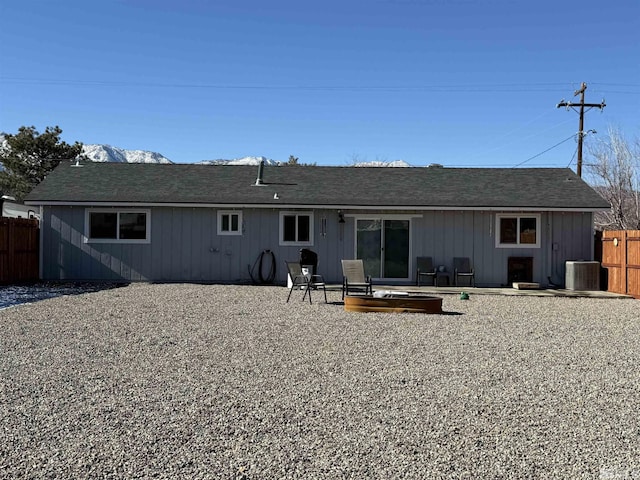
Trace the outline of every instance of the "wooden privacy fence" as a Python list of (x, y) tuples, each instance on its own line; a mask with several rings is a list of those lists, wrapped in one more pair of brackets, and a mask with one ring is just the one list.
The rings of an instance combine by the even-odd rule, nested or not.
[(606, 231), (602, 232), (602, 267), (606, 268), (608, 272), (608, 285), (607, 290), (611, 292), (626, 294), (634, 296), (636, 298), (640, 298), (640, 230), (629, 230), (625, 231)]
[(39, 224), (37, 219), (27, 219), (0, 217), (0, 283), (4, 284), (37, 281), (39, 277)]

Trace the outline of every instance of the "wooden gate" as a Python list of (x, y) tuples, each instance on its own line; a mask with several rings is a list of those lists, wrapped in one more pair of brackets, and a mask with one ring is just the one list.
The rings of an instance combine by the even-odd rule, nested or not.
[(634, 296), (636, 298), (640, 298), (640, 230), (629, 230), (625, 231), (606, 231), (602, 232), (602, 267), (606, 268), (608, 272), (608, 285), (607, 290), (611, 292), (626, 294)]
[(4, 284), (37, 281), (39, 277), (39, 224), (37, 219), (27, 219), (0, 217), (0, 283)]

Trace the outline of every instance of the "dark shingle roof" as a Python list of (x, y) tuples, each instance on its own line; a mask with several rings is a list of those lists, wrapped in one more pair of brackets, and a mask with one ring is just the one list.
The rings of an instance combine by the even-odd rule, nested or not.
[(367, 206), (397, 208), (474, 208), (607, 209), (609, 205), (570, 169), (433, 168), (327, 167), (297, 166), (264, 167), (263, 186), (255, 186), (259, 167), (249, 166), (174, 164), (170, 165), (103, 163), (85, 163), (81, 168), (64, 163), (58, 167), (28, 195), (27, 201), (37, 204), (60, 203), (81, 203), (198, 204), (242, 205)]

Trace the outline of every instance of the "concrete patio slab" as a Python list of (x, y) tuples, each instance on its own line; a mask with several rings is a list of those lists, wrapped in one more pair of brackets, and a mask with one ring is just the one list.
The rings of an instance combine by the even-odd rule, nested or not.
[(520, 289), (505, 287), (478, 287), (456, 286), (445, 286), (437, 287), (433, 286), (395, 285), (378, 285), (374, 283), (374, 290), (380, 290), (403, 291), (418, 294), (458, 294), (464, 291), (470, 295), (498, 295), (521, 296), (556, 297), (582, 297), (610, 299), (623, 298), (634, 298), (630, 296), (606, 291), (587, 291), (560, 289)]

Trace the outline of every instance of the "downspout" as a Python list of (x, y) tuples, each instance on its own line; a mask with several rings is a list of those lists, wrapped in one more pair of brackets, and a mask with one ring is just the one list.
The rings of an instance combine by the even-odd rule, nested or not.
[(44, 258), (43, 254), (44, 250), (44, 243), (43, 236), (44, 228), (43, 230), (42, 225), (44, 218), (44, 208), (41, 204), (39, 207), (40, 216), (39, 225), (39, 268), (39, 279), (43, 281), (44, 265)]
[[(554, 249), (553, 224), (553, 212), (547, 212), (548, 226), (548, 244), (551, 248), (547, 247), (549, 261), (548, 262), (548, 274), (547, 278), (549, 284), (554, 284), (553, 279), (555, 250)], [(552, 285), (548, 285), (549, 288)]]
[(594, 213), (589, 211), (590, 219), (591, 240), (590, 251), (590, 256), (589, 260), (591, 261), (595, 260), (595, 234), (594, 217)]

